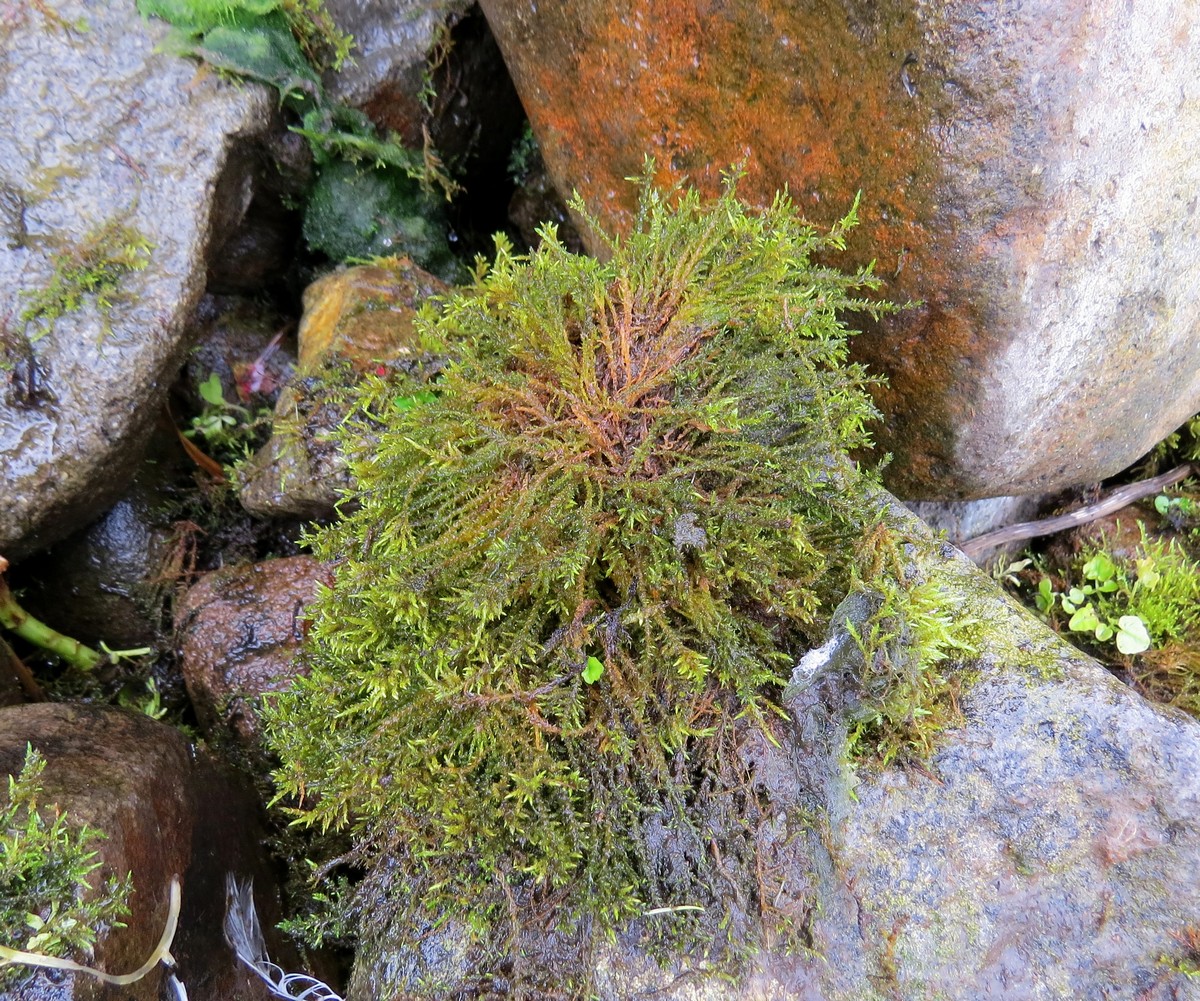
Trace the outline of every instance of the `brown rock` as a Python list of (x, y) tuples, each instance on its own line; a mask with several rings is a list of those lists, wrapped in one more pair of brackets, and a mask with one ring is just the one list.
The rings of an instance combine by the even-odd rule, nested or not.
[(1200, 59), (1200, 8), (1151, 0), (1007, 3), (828, 0), (798, 4), (673, 3), (668, 0), (482, 0), (559, 191), (578, 190), (606, 226), (627, 226), (636, 191), (622, 179), (640, 173), (644, 155), (654, 155), (659, 183), (686, 179), (712, 193), (730, 163), (746, 162), (743, 197), (767, 203), (785, 184), (804, 213), (824, 227), (844, 214), (861, 191), (860, 225), (840, 266), (875, 260), (889, 299), (924, 303), (870, 328), (855, 342), (855, 354), (891, 380), (877, 395), (888, 417), (880, 445), (895, 454), (888, 483), (904, 498), (944, 500), (1046, 491), (1101, 479), (1127, 465), (1200, 407), (1200, 301), (1191, 274), (1200, 249), (1200, 162), (1189, 145), (1200, 115), (1194, 66)]
[(393, 258), (383, 262), (340, 269), (313, 282), (304, 292), (304, 312), (298, 333), (300, 366), (305, 373), (312, 373), (335, 353), (348, 358), (359, 371), (376, 362), (395, 360), (411, 353), (415, 346), (414, 320), (416, 311), (426, 298), (447, 292), (447, 286), (437, 278), (419, 268), (409, 258)]
[[(259, 878), (261, 885), (271, 885), (259, 844), (263, 833), (254, 797), (189, 744), (177, 730), (144, 716), (108, 706), (45, 704), (0, 708), (0, 775), (20, 772), (28, 742), (46, 758), (41, 803), (58, 805), (73, 824), (86, 823), (108, 835), (97, 846), (103, 874), (132, 874), (134, 889), (125, 928), (110, 930), (100, 937), (92, 964), (110, 973), (127, 974), (142, 965), (157, 943), (167, 918), (170, 880), (181, 880), (183, 906), (172, 953), (191, 1001), (264, 1001), (270, 994), (238, 965), (222, 936), (226, 871)], [(107, 986), (86, 975), (39, 975), (16, 993), (24, 1001), (159, 1001), (164, 975), (161, 965), (137, 983), (122, 987)]]
[(209, 735), (233, 734), (248, 750), (256, 751), (260, 733), (256, 713), (257, 699), (264, 693), (285, 688), (298, 669), (296, 656), (305, 631), (304, 606), (314, 597), (319, 584), (332, 585), (332, 572), (310, 556), (299, 556), (214, 571), (189, 590), (179, 604), (176, 615), (182, 672), (199, 720)]

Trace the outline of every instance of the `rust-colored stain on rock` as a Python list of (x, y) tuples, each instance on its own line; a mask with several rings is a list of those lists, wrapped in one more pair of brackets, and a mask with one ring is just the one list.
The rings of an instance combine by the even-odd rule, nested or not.
[[(1124, 148), (1110, 128), (1085, 173), (1077, 168), (1096, 100), (1089, 94), (1124, 57), (1105, 46), (1123, 40), (1149, 48), (1157, 44), (1134, 20), (1154, 10), (1135, 0), (1140, 14), (1113, 3), (929, 3), (910, 0), (815, 0), (738, 4), (723, 0), (601, 0), (549, 3), (528, 0), (481, 0), (526, 107), (552, 178), (561, 191), (576, 190), (605, 227), (628, 227), (636, 190), (623, 179), (641, 173), (643, 156), (654, 156), (658, 183), (687, 181), (712, 194), (730, 164), (745, 164), (742, 196), (766, 204), (784, 187), (815, 226), (829, 226), (861, 195), (860, 224), (839, 267), (874, 263), (888, 299), (919, 304), (877, 324), (867, 322), (852, 350), (890, 383), (876, 397), (887, 418), (878, 435), (881, 448), (895, 453), (888, 485), (905, 497), (965, 497), (1050, 488), (1084, 480), (1120, 460), (1109, 441), (1089, 442), (1085, 433), (1057, 439), (1051, 415), (1065, 403), (1071, 413), (1094, 413), (1113, 391), (1081, 385), (1070, 354), (1106, 363), (1115, 353), (1096, 345), (1123, 321), (1104, 298), (1101, 311), (1087, 306), (1089, 257), (1106, 235), (1088, 221), (1108, 170), (1119, 195)], [(1059, 358), (1040, 366), (1039, 348), (1058, 313), (1067, 329), (1093, 323), (1098, 336), (1067, 331)], [(1190, 375), (1172, 379), (1185, 397), (1195, 380)], [(1110, 270), (1119, 274), (1125, 261), (1113, 256)], [(1118, 419), (1128, 426), (1132, 397)], [(1152, 148), (1130, 149), (1152, 162)], [(1186, 31), (1179, 45), (1196, 47)], [(1114, 214), (1110, 230), (1126, 225)], [(1171, 239), (1188, 241), (1178, 226)]]
[[(512, 6), (486, 2), (551, 172), (561, 189), (576, 188), (605, 225), (621, 230), (629, 224), (637, 191), (620, 179), (641, 173), (643, 154), (655, 157), (657, 183), (687, 182), (715, 194), (731, 164), (744, 164), (743, 198), (766, 205), (785, 184), (804, 215), (823, 228), (838, 220), (862, 191), (860, 226), (840, 267), (875, 262), (890, 299), (929, 300), (929, 290), (949, 286), (940, 252), (949, 235), (933, 226), (941, 169), (931, 135), (931, 102), (919, 99), (928, 42), (909, 4), (875, 4), (859, 16), (837, 13), (842, 4), (776, 5), (749, 10), (729, 3), (655, 3), (615, 0), (602, 4)], [(871, 328), (856, 340), (858, 355), (890, 378), (877, 400), (892, 419), (883, 444), (893, 450), (913, 433), (906, 423), (922, 421), (925, 441), (943, 434), (941, 415), (909, 415), (904, 400), (931, 398), (930, 386), (961, 378), (975, 320), (967, 297), (910, 311)], [(936, 359), (919, 347), (926, 327), (937, 320), (960, 341)], [(908, 456), (907, 466), (922, 464), (921, 477), (939, 475), (939, 453)], [(521, 43), (533, 31), (539, 39), (535, 47)]]

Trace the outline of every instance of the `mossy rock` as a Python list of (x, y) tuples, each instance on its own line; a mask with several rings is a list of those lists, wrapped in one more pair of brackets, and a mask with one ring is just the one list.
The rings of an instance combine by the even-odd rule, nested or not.
[[(649, 995), (669, 1001), (820, 999), (824, 1001), (963, 1001), (1006, 996), (1169, 998), (1188, 995), (1198, 958), (1189, 945), (1200, 916), (1200, 725), (1179, 713), (1158, 709), (1054, 634), (949, 546), (929, 535), (897, 505), (888, 514), (893, 531), (908, 539), (910, 568), (941, 588), (947, 608), (965, 621), (980, 652), (956, 668), (974, 679), (961, 692), (962, 723), (940, 735), (928, 760), (906, 766), (850, 765), (845, 752), (865, 665), (855, 636), (868, 626), (880, 602), (867, 591), (850, 597), (834, 612), (826, 642), (798, 666), (781, 699), (789, 718), (743, 736), (737, 747), (749, 777), (747, 790), (769, 813), (751, 841), (762, 867), (734, 891), (729, 906), (769, 901), (791, 932), (759, 944), (733, 972), (684, 941), (664, 950), (655, 929), (686, 915), (643, 914), (606, 941), (544, 930), (524, 912), (505, 962), (468, 947), (469, 936), (451, 920), (441, 929), (407, 927), (382, 906), (366, 919), (347, 996), (355, 1001), (384, 997), (572, 997), (584, 981), (592, 997), (613, 1001)], [(387, 882), (371, 886), (377, 903), (387, 901)]]
[[(316, 935), (351, 932), (360, 944), (350, 997), (629, 997), (650, 989), (669, 997), (980, 997), (1019, 972), (1043, 992), (1086, 996), (1104, 977), (1122, 985), (1183, 975), (1159, 963), (1154, 943), (1188, 922), (1199, 891), (1166, 894), (1172, 871), (1193, 879), (1200, 854), (1193, 793), (1171, 797), (1200, 755), (1196, 723), (1160, 714), (999, 596), (994, 584), (932, 537), (847, 459), (872, 415), (862, 370), (847, 364), (840, 310), (875, 308), (852, 295), (871, 279), (812, 265), (810, 254), (838, 249), (844, 227), (821, 237), (782, 198), (760, 213), (738, 203), (732, 180), (716, 203), (644, 184), (636, 232), (607, 242), (604, 262), (570, 255), (550, 231), (529, 259), (515, 258), (504, 243), (472, 287), (419, 320), (419, 342), (443, 368), (364, 384), (342, 438), (356, 485), (339, 521), (310, 540), (336, 579), (314, 604), (305, 678), (268, 713), (281, 787), (306, 822), (349, 831), (358, 883), (335, 882), (330, 909), (303, 922)], [(1098, 966), (1089, 950), (1105, 891), (1132, 909), (1100, 914), (1124, 949), (1119, 970)], [(1008, 940), (1042, 950), (1010, 971)], [(1143, 786), (1172, 806), (1159, 818), (1140, 797)], [(1171, 753), (1150, 757), (1144, 731)], [(1130, 814), (1132, 834), (1109, 820)]]
[(432, 194), (422, 189), (420, 182), (397, 168), (372, 168), (343, 160), (333, 160), (322, 168), (306, 207), (303, 230), (308, 245), (337, 261), (406, 254), (440, 277), (454, 279), (460, 268), (447, 243), (444, 215), (439, 200)]
[[(550, 927), (614, 928), (647, 908), (665, 908), (721, 954), (741, 951), (760, 934), (756, 914), (730, 915), (722, 885), (749, 864), (745, 834), (761, 822), (757, 804), (736, 794), (747, 778), (734, 750), (745, 732), (779, 715), (778, 693), (795, 659), (818, 635), (855, 575), (856, 542), (875, 515), (845, 454), (864, 444), (873, 413), (863, 370), (848, 363), (839, 310), (880, 308), (852, 295), (873, 280), (817, 266), (811, 255), (838, 249), (851, 218), (826, 236), (808, 226), (784, 197), (768, 211), (750, 213), (737, 201), (732, 177), (722, 198), (706, 205), (691, 191), (660, 192), (644, 182), (642, 229), (601, 262), (569, 253), (550, 229), (529, 259), (515, 257), (504, 241), (473, 286), (418, 319), (421, 348), (444, 362), (438, 372), (364, 383), (342, 438), (353, 480), (342, 521), (313, 536), (314, 553), (335, 566), (336, 584), (315, 603), (308, 676), (276, 704), (271, 727), (285, 790), (303, 794), (309, 822), (353, 828), (369, 871), (401, 873), (384, 894), (418, 926), (458, 914), (485, 952), (496, 945), (512, 901), (547, 910)], [(719, 843), (727, 863), (715, 865), (710, 845)]]

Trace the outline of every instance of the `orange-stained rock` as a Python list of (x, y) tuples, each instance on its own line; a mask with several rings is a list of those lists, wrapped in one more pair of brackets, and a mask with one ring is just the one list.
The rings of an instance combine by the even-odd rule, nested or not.
[(879, 442), (896, 456), (887, 476), (894, 491), (913, 499), (950, 499), (1047, 491), (1113, 474), (1200, 408), (1200, 288), (1194, 266), (1200, 255), (1200, 163), (1194, 139), (1200, 125), (1200, 6), (1157, 0), (1031, 0), (1015, 3), (813, 0), (748, 4), (705, 0), (481, 0), (520, 92), (551, 175), (560, 191), (576, 189), (607, 226), (626, 226), (636, 192), (621, 179), (640, 172), (644, 155), (654, 156), (661, 183), (687, 179), (712, 193), (730, 163), (746, 163), (742, 195), (764, 203), (786, 185), (806, 216), (824, 227), (843, 215), (861, 191), (860, 225), (840, 266), (875, 261), (889, 299), (922, 302), (857, 337), (854, 352), (891, 381), (877, 396), (888, 417)]
[(415, 344), (413, 322), (416, 310), (426, 298), (447, 292), (447, 285), (419, 267), (406, 257), (340, 269), (319, 279), (306, 288), (303, 297), (304, 311), (298, 333), (299, 362), (303, 372), (311, 373), (335, 351), (361, 370), (375, 362), (395, 360), (411, 352)]
[[(404, 257), (336, 270), (312, 283), (303, 293), (304, 311), (298, 333), (299, 368), (296, 379), (282, 391), (275, 406), (273, 436), (241, 469), (239, 499), (248, 512), (264, 517), (289, 516), (316, 519), (332, 517), (339, 492), (350, 485), (345, 464), (331, 437), (346, 416), (348, 405), (338, 392), (330, 392), (330, 383), (342, 386), (369, 371), (383, 372), (415, 363), (420, 353), (414, 323), (417, 310), (426, 299), (449, 291), (445, 284)], [(336, 372), (328, 381), (320, 376), (338, 364), (348, 364), (350, 372)]]

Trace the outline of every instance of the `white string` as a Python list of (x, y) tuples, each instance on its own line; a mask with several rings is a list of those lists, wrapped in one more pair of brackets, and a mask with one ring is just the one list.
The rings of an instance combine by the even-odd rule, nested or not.
[(254, 903), (250, 881), (241, 883), (230, 873), (227, 877), (227, 911), (224, 929), (226, 939), (240, 961), (264, 981), (275, 996), (293, 1001), (344, 1001), (340, 996), (320, 980), (304, 974), (289, 974), (269, 959)]

